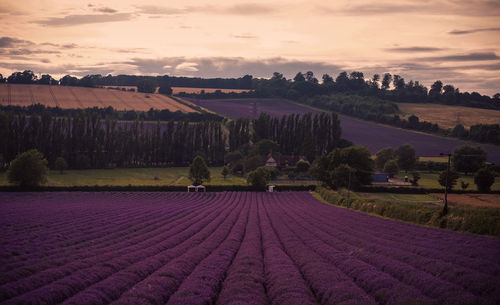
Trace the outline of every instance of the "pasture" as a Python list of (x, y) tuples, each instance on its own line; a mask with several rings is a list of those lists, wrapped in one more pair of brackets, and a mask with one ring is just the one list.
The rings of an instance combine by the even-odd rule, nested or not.
[(460, 106), (453, 106), (437, 104), (398, 103), (397, 104), (406, 119), (412, 114), (418, 116), (420, 121), (427, 121), (438, 124), (442, 128), (454, 128), (457, 124), (461, 124), (465, 127), (468, 128), (473, 125), (480, 124), (500, 124), (500, 110), (493, 110)]
[[(430, 173), (424, 171), (419, 173), (421, 177), (418, 183), (420, 187), (428, 189), (442, 189), (443, 187), (438, 183), (439, 173), (435, 172)], [(470, 183), (466, 190), (472, 190), (477, 191), (477, 187), (474, 183), (474, 176), (467, 176), (461, 175), (459, 179), (457, 179), (457, 184), (452, 188), (455, 190), (461, 190), (460, 181), (464, 181), (466, 183)], [(496, 191), (500, 191), (500, 177), (496, 177), (495, 181), (490, 190)], [(406, 175), (411, 179), (411, 174), (405, 174), (404, 170), (394, 177), (403, 180)]]
[(0, 104), (5, 105), (13, 105), (26, 106), (38, 103), (51, 107), (70, 108), (80, 108), (97, 107), (104, 108), (110, 106), (118, 110), (130, 110), (147, 111), (151, 108), (160, 109), (167, 109), (172, 112), (178, 111), (185, 112), (197, 112), (193, 109), (167, 96), (158, 94), (150, 94), (134, 92), (127, 92), (102, 88), (94, 88), (63, 86), (34, 85), (14, 84), (0, 84)]
[(0, 259), (0, 302), (7, 304), (253, 304), (442, 304), (446, 305), (495, 304), (500, 303), (500, 264), (500, 239), (418, 226), (368, 215), (359, 212), (324, 204), (306, 192), (261, 193), (249, 192), (199, 193), (106, 193), (0, 193), (0, 212), (2, 255)]
[[(51, 170), (47, 178), (46, 186), (96, 186), (126, 186), (130, 185), (137, 186), (159, 186), (163, 185), (180, 186), (186, 186), (192, 184), (188, 177), (189, 167), (173, 167), (171, 168), (126, 168), (104, 169), (67, 170), (62, 174), (55, 170)], [(247, 185), (245, 178), (229, 175), (224, 179), (221, 173), (223, 167), (214, 167), (210, 169), (212, 181), (203, 184), (208, 185)], [(8, 185), (7, 176), (5, 172), (0, 173), (0, 185)]]

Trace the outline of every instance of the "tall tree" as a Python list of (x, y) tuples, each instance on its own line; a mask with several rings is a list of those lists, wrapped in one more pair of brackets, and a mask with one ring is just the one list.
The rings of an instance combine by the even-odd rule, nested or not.
[(412, 169), (415, 165), (417, 160), (416, 155), (415, 149), (410, 145), (408, 143), (397, 148), (394, 153), (396, 157), (397, 161), (399, 167), (407, 172), (408, 171)]
[(452, 157), (453, 166), (456, 171), (463, 172), (466, 174), (475, 172), (483, 166), (487, 158), (487, 154), (480, 146), (474, 147), (466, 145), (454, 149)]
[(196, 185), (200, 185), (205, 181), (210, 181), (210, 172), (206, 164), (204, 159), (200, 156), (199, 155), (194, 158), (189, 170), (189, 179), (192, 180), (193, 184)]

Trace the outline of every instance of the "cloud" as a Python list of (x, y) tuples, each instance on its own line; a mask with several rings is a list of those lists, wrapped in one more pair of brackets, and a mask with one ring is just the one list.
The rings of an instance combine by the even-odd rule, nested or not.
[(33, 42), (16, 38), (11, 37), (7, 37), (3, 36), (5, 37), (0, 37), (0, 48), (14, 48), (19, 46), (22, 45), (27, 46), (25, 45), (30, 45), (34, 44)]
[(249, 73), (255, 77), (271, 77), (274, 72), (279, 72), (290, 78), (300, 71), (313, 71), (319, 78), (323, 73), (333, 74), (337, 73), (341, 70), (339, 66), (327, 63), (310, 61), (290, 60), (279, 57), (262, 59), (247, 59), (240, 57), (209, 57), (197, 58), (175, 57), (165, 57), (167, 58), (152, 59), (134, 58), (128, 61), (119, 63), (128, 65), (143, 74), (157, 74), (186, 75), (200, 77), (239, 77)]
[(424, 52), (436, 52), (444, 50), (443, 48), (429, 47), (419, 47), (416, 46), (412, 47), (399, 47), (389, 48), (383, 49), (389, 52), (409, 53)]
[(87, 24), (98, 23), (114, 22), (132, 20), (132, 14), (128, 13), (119, 13), (117, 14), (98, 14), (76, 15), (68, 15), (64, 17), (54, 17), (42, 20), (35, 21), (35, 23), (48, 26), (71, 26)]
[(106, 13), (117, 13), (118, 11), (114, 9), (107, 7), (102, 7), (100, 8), (95, 8), (94, 10), (95, 12)]
[(232, 35), (233, 38), (246, 39), (256, 39), (257, 37), (257, 36), (250, 34), (241, 34), (237, 35)]
[(358, 16), (373, 15), (402, 14), (437, 15), (483, 16), (496, 16), (500, 15), (500, 6), (497, 1), (491, 0), (471, 0), (467, 1), (455, 0), (438, 0), (434, 1), (409, 1), (406, 3), (380, 2), (366, 2), (353, 5), (347, 5), (343, 7), (337, 7), (333, 8), (323, 5), (316, 6), (316, 10), (329, 14), (334, 14)]
[(275, 11), (276, 10), (274, 6), (260, 4), (252, 3), (244, 3), (240, 4), (234, 5), (223, 10), (224, 11), (230, 14), (241, 15), (259, 15), (271, 13)]
[(179, 9), (181, 8), (176, 8), (164, 6), (150, 5), (143, 5), (135, 7), (138, 8), (138, 13), (154, 15), (173, 15), (184, 14), (188, 12), (189, 11), (185, 8)]
[(455, 30), (448, 32), (449, 34), (454, 35), (462, 35), (475, 33), (480, 32), (493, 32), (500, 31), (500, 27), (495, 27), (493, 28), (479, 28), (467, 30)]
[(473, 53), (456, 55), (441, 56), (431, 57), (420, 58), (420, 60), (429, 61), (481, 61), (496, 60), (500, 59), (500, 57), (493, 52), (477, 52)]

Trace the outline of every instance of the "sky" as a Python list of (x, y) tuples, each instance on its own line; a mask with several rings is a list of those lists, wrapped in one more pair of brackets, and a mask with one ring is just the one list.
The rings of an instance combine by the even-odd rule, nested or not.
[(166, 75), (208, 77), (240, 77), (246, 74), (268, 78), (275, 72), (283, 73), (285, 77), (292, 78), (298, 72), (312, 71), (319, 80), (325, 72), (335, 78), (342, 71), (362, 71), (367, 79), (376, 73), (400, 74), (405, 80), (419, 81), (428, 87), (436, 80), (453, 85), (462, 91), (476, 91), (490, 96), (500, 91), (500, 0), (403, 0), (395, 1), (337, 0), (238, 1), (232, 0), (193, 1), (189, 0), (149, 1), (112, 0), (108, 1), (27, 0), (13, 1), (0, 0), (0, 72), (5, 77), (16, 71), (31, 70), (38, 74), (48, 73), (58, 78), (68, 74), (80, 77), (89, 74), (106, 74)]

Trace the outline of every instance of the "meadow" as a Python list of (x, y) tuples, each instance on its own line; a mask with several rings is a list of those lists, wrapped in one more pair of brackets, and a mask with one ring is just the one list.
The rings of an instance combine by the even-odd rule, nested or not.
[(457, 124), (461, 124), (465, 127), (468, 128), (473, 125), (480, 124), (500, 124), (500, 110), (495, 110), (457, 106), (451, 106), (439, 104), (427, 104), (405, 103), (397, 103), (399, 108), (406, 118), (413, 114), (419, 117), (420, 121), (426, 121), (438, 124), (441, 128), (454, 128)]
[[(421, 177), (418, 183), (419, 187), (427, 189), (442, 189), (443, 187), (438, 183), (439, 173), (437, 172), (425, 172), (419, 172)], [(461, 175), (456, 184), (453, 188), (453, 190), (461, 190), (461, 185), (460, 181), (464, 181), (464, 182), (469, 184), (466, 190), (470, 190), (477, 191), (477, 187), (474, 183), (474, 176), (469, 176)], [(496, 191), (500, 191), (500, 177), (496, 177), (495, 182), (492, 186), (490, 190)], [(401, 172), (394, 177), (403, 180), (406, 175), (411, 179), (411, 174), (406, 174), (403, 172)]]
[(105, 193), (0, 193), (0, 242), (3, 250), (0, 259), (0, 303), (5, 304), (242, 304), (381, 304), (427, 304), (454, 305), (477, 304), (491, 305), (500, 303), (500, 263), (500, 239), (418, 226), (372, 216), (322, 203), (306, 192), (259, 193), (237, 192), (211, 193)]
[(151, 108), (160, 109), (167, 109), (173, 112), (177, 111), (186, 112), (197, 112), (193, 109), (167, 96), (158, 94), (150, 94), (134, 92), (127, 92), (102, 88), (95, 88), (64, 86), (32, 85), (18, 84), (0, 84), (0, 104), (5, 105), (13, 105), (26, 106), (38, 103), (51, 107), (70, 108), (80, 108), (97, 107), (104, 108), (110, 106), (118, 110), (130, 110), (147, 111)]
[[(192, 184), (188, 177), (189, 167), (173, 167), (171, 168), (126, 168), (104, 169), (70, 170), (65, 170), (62, 175), (58, 171), (50, 170), (45, 186), (126, 186), (130, 185), (137, 186), (159, 186), (163, 185), (176, 186), (186, 186)], [(211, 181), (203, 184), (208, 185), (247, 185), (245, 178), (231, 175), (228, 175), (225, 180), (221, 173), (223, 167), (210, 167), (211, 177)], [(5, 171), (0, 174), (0, 186), (8, 185), (7, 176)]]

